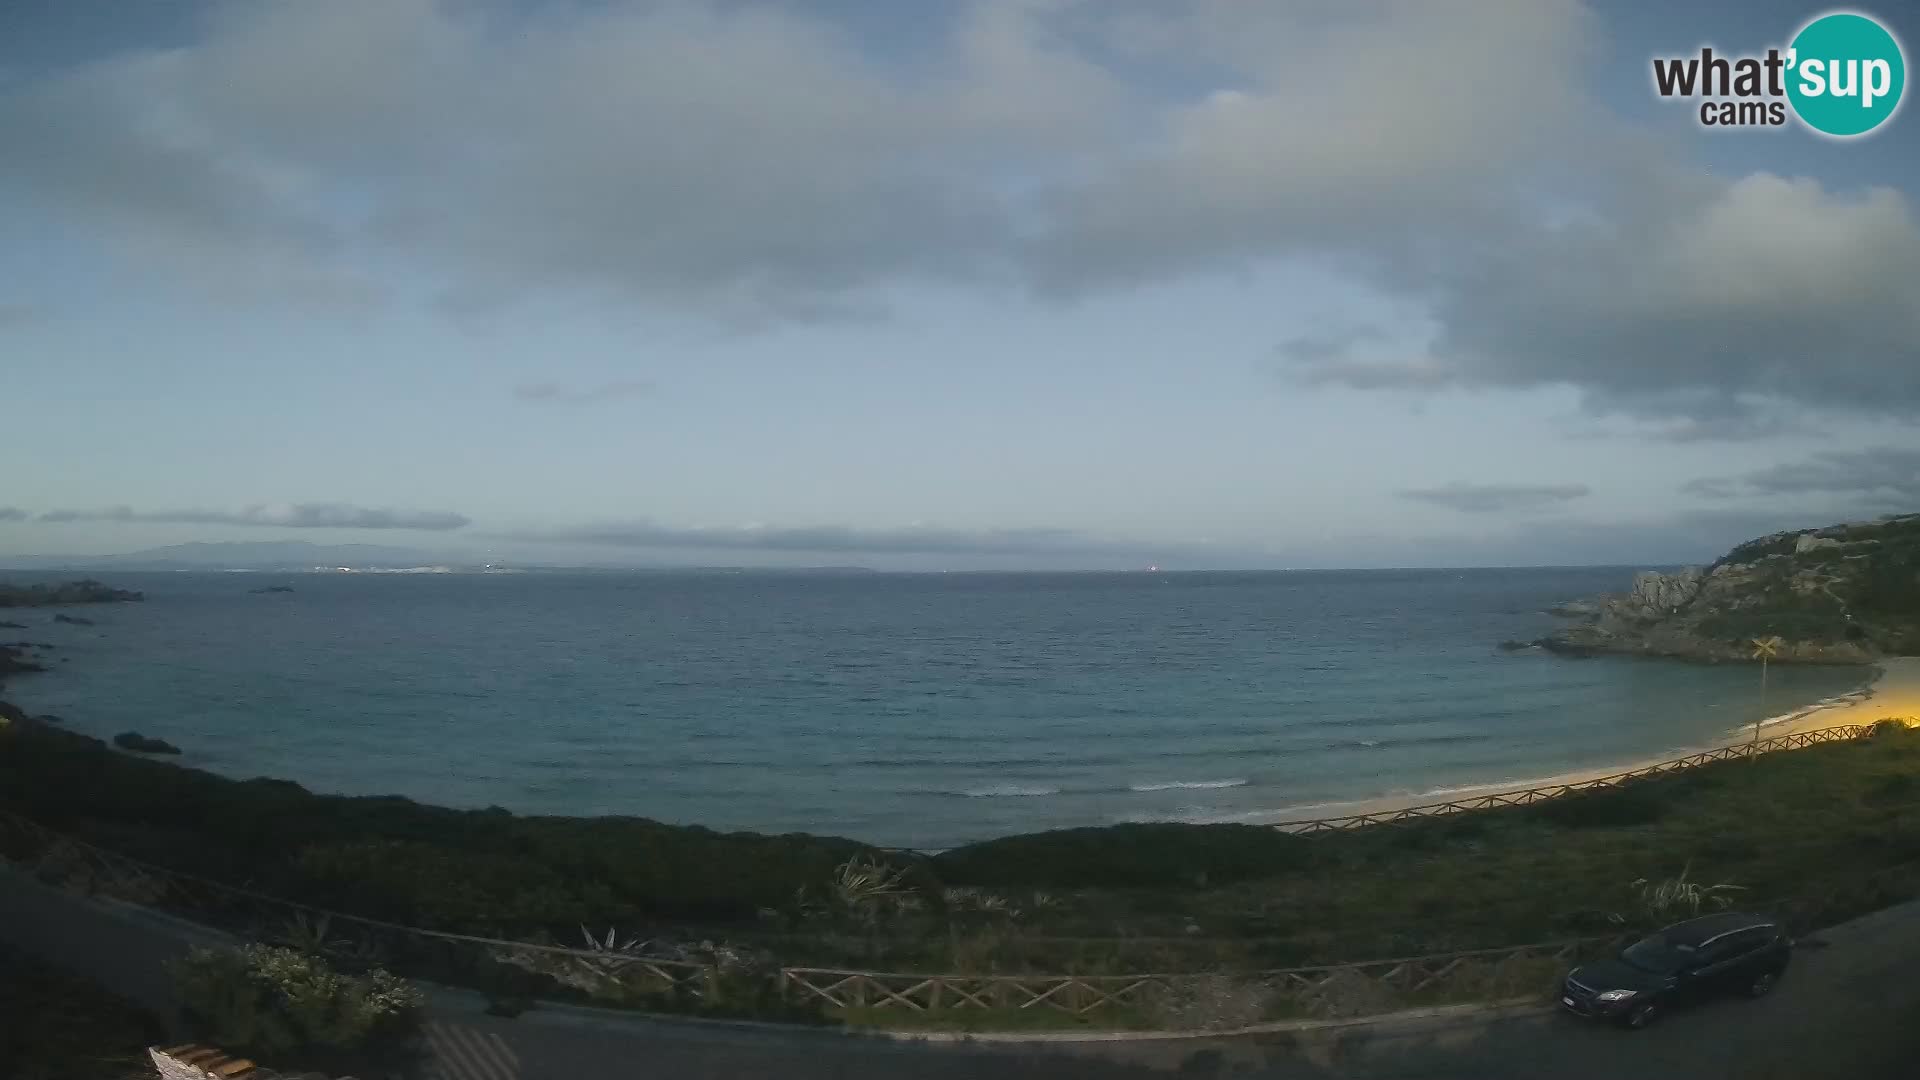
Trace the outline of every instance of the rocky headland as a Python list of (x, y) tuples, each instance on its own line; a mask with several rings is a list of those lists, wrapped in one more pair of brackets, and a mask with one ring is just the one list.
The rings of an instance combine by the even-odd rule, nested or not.
[(1709, 566), (1637, 573), (1626, 592), (1556, 605), (1550, 612), (1570, 619), (1570, 624), (1530, 644), (1564, 655), (1633, 654), (1713, 662), (1752, 662), (1755, 638), (1781, 638), (1772, 662), (1863, 664), (1888, 656), (1920, 654), (1920, 513), (1861, 522), (1773, 534), (1743, 543)]

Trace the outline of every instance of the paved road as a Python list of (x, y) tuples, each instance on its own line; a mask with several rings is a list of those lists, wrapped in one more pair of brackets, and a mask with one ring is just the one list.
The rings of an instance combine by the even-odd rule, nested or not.
[[(434, 1031), (450, 1080), (509, 1080), (565, 1076), (709, 1078), (719, 1080), (777, 1075), (810, 1080), (876, 1080), (912, 1077), (934, 1080), (1077, 1080), (1081, 1078), (1218, 1077), (1479, 1080), (1612, 1080), (1673, 1077), (1691, 1080), (1904, 1080), (1920, 1074), (1920, 904), (1909, 904), (1829, 931), (1803, 949), (1775, 994), (1761, 1001), (1725, 1000), (1671, 1016), (1652, 1029), (1631, 1033), (1552, 1014), (1453, 1024), (1435, 1030), (1387, 1032), (1356, 1028), (1316, 1035), (1151, 1043), (1083, 1044), (1073, 1053), (880, 1043), (847, 1036), (793, 1035), (693, 1030), (677, 1025), (648, 1030), (598, 1030), (543, 1021), (443, 1018)], [(564, 1068), (562, 1072), (534, 1071), (535, 1061)]]
[[(597, 1023), (560, 1010), (539, 1010), (511, 1020), (486, 1016), (453, 998), (439, 1008), (428, 1032), (442, 1080), (729, 1080), (778, 1076), (804, 1080), (1068, 1080), (1153, 1077), (1396, 1080), (1621, 1080), (1625, 1078), (1705, 1080), (1906, 1080), (1920, 1070), (1920, 902), (1879, 913), (1821, 934), (1820, 947), (1804, 947), (1774, 996), (1760, 1001), (1728, 1000), (1670, 1016), (1652, 1030), (1630, 1033), (1550, 1014), (1390, 1030), (1362, 1028), (1303, 1035), (1070, 1045), (1038, 1049), (898, 1043), (833, 1033), (772, 1031), (632, 1021)], [(187, 948), (178, 925), (80, 901), (0, 868), (0, 939), (118, 988), (161, 1011), (170, 1008), (170, 984), (160, 966)]]

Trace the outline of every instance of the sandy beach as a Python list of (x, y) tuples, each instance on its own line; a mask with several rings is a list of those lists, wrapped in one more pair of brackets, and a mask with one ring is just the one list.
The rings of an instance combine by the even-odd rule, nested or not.
[[(1373, 799), (1309, 805), (1211, 820), (1271, 824), (1390, 812), (1410, 807), (1513, 791), (1575, 783), (1631, 771), (1720, 746), (1737, 745), (1753, 738), (1753, 728), (1744, 724), (1717, 743), (1695, 746), (1634, 760), (1613, 763), (1543, 777), (1448, 788), (1444, 792), (1389, 796)], [(1878, 661), (1875, 681), (1857, 691), (1831, 698), (1763, 722), (1759, 737), (1768, 738), (1851, 724), (1867, 725), (1884, 718), (1901, 718), (1920, 725), (1920, 657), (1898, 657)]]

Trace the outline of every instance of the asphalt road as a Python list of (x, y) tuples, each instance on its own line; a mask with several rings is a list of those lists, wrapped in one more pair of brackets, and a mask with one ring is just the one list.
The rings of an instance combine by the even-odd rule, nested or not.
[(449, 1080), (506, 1080), (572, 1077), (792, 1078), (866, 1080), (1068, 1080), (1139, 1077), (1434, 1078), (1441, 1080), (1605, 1080), (1679, 1078), (1690, 1080), (1907, 1080), (1920, 1070), (1920, 904), (1907, 904), (1827, 932), (1803, 946), (1775, 994), (1758, 1001), (1729, 998), (1670, 1015), (1649, 1030), (1629, 1032), (1552, 1013), (1455, 1023), (1425, 1030), (1348, 1029), (1318, 1034), (1161, 1042), (1088, 1044), (1045, 1052), (976, 1046), (894, 1044), (846, 1036), (703, 1030), (668, 1024), (645, 1032), (562, 1025), (553, 1017), (541, 1021), (447, 1018), (433, 1032)]
[[(749, 1029), (627, 1019), (604, 1024), (561, 1010), (537, 1010), (514, 1020), (491, 1017), (453, 997), (438, 1005), (429, 1032), (440, 1080), (689, 1080), (779, 1077), (800, 1080), (1076, 1080), (1084, 1078), (1216, 1077), (1480, 1080), (1737, 1080), (1906, 1080), (1920, 1073), (1920, 905), (1912, 902), (1825, 932), (1803, 946), (1775, 994), (1758, 1001), (1731, 999), (1668, 1015), (1656, 1027), (1633, 1033), (1552, 1014), (1235, 1038), (1054, 1044), (1044, 1048), (897, 1042), (831, 1032)], [(167, 1011), (172, 988), (162, 965), (186, 950), (190, 937), (218, 938), (162, 919), (78, 900), (14, 873), (0, 872), (0, 939)]]

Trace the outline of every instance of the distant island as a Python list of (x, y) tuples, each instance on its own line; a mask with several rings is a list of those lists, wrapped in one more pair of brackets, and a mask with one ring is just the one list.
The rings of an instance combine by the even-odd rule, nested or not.
[(159, 572), (163, 571), (412, 574), (430, 573), (449, 574), (587, 573), (606, 574), (732, 574), (845, 575), (877, 573), (870, 568), (855, 566), (817, 566), (783, 567), (569, 565), (563, 562), (502, 559), (473, 552), (440, 551), (370, 544), (316, 544), (309, 541), (269, 541), (191, 542), (110, 555), (58, 555), (0, 556), (0, 571)]
[(1864, 665), (1885, 656), (1920, 655), (1920, 514), (1904, 514), (1871, 521), (1775, 533), (1738, 545), (1708, 567), (1636, 574), (1628, 592), (1558, 605), (1551, 612), (1576, 621), (1532, 644), (1563, 655), (1634, 654), (1716, 662), (1751, 661), (1756, 638), (1780, 637), (1774, 661)]

